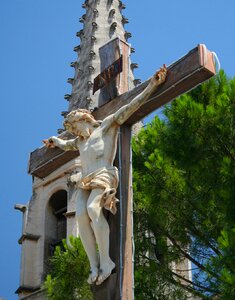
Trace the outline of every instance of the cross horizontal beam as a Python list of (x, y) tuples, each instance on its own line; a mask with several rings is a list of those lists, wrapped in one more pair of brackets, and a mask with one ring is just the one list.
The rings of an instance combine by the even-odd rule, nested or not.
[[(139, 110), (128, 119), (127, 124), (133, 124), (144, 118), (150, 113), (173, 100), (182, 94), (185, 93), (216, 74), (215, 62), (213, 54), (203, 45), (198, 45), (198, 46), (190, 51), (190, 52), (167, 68), (167, 79), (152, 96), (147, 103), (142, 106)], [(73, 152), (73, 151), (64, 152), (59, 149), (48, 149), (43, 147), (31, 152), (29, 164), (29, 173), (40, 178), (43, 178), (47, 176), (65, 163), (77, 157), (79, 153), (78, 151)], [(143, 91), (150, 81), (148, 80), (143, 83), (132, 90), (125, 93), (119, 96), (107, 103), (97, 109), (93, 114), (97, 120), (101, 120), (118, 110), (122, 106), (129, 103), (132, 99)]]
[[(205, 46), (200, 44), (186, 55), (171, 65), (167, 69), (167, 77), (165, 82), (157, 90), (152, 96), (147, 103), (143, 105), (140, 109), (131, 116), (126, 123), (131, 125), (139, 121), (155, 110), (178, 97), (182, 94), (187, 92), (198, 85), (216, 74), (215, 64), (213, 55)], [(93, 114), (97, 120), (102, 120), (109, 114), (113, 113), (126, 104), (128, 104), (131, 100), (145, 89), (149, 82), (149, 79), (136, 88), (121, 95), (97, 109)]]

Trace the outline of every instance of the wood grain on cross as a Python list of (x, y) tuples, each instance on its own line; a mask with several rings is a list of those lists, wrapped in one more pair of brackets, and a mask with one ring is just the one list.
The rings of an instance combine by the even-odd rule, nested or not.
[[(98, 300), (104, 300), (133, 299), (133, 269), (132, 228), (132, 213), (131, 200), (132, 196), (131, 157), (130, 145), (131, 141), (131, 126), (145, 117), (150, 113), (213, 76), (216, 72), (213, 54), (202, 45), (199, 45), (186, 55), (171, 65), (167, 69), (167, 79), (141, 108), (129, 118), (125, 124), (121, 126), (120, 133), (117, 160), (120, 175), (119, 194), (120, 201), (118, 214), (114, 217), (107, 214), (107, 218), (110, 226), (110, 256), (116, 263), (116, 268), (109, 278), (100, 286), (93, 286), (94, 298)], [(93, 114), (97, 120), (101, 120), (132, 100), (136, 96), (142, 92), (148, 84), (148, 80), (142, 84), (130, 90), (129, 73), (129, 45), (117, 38), (100, 49), (102, 72), (122, 55), (123, 64), (122, 73), (118, 74), (115, 80), (106, 85), (101, 92), (100, 106)], [(70, 160), (78, 156), (79, 152), (64, 152), (58, 149), (47, 149), (44, 147), (31, 152), (29, 167), (29, 172), (33, 175), (42, 178), (47, 176), (59, 167)]]

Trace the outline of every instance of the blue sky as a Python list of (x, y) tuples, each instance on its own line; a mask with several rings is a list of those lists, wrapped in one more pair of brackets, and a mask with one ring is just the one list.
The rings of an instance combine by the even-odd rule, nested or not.
[[(42, 139), (55, 134), (62, 125), (61, 111), (67, 110), (67, 103), (63, 98), (64, 94), (70, 93), (70, 86), (66, 83), (67, 77), (73, 77), (75, 71), (68, 65), (77, 58), (72, 48), (80, 43), (75, 33), (83, 27), (78, 18), (85, 12), (81, 7), (82, 0), (1, 0), (0, 19), (0, 31), (1, 41), (0, 54), (1, 140), (0, 154), (1, 160), (0, 215), (1, 248), (0, 263), (0, 298), (7, 300), (18, 299), (14, 292), (19, 287), (20, 255), (21, 247), (17, 242), (21, 235), (22, 221), (21, 213), (14, 210), (14, 203), (27, 203), (31, 196), (31, 178), (27, 173), (27, 166), (29, 153), (41, 145)], [(199, 43), (204, 43), (211, 50), (216, 52), (221, 62), (221, 66), (230, 77), (235, 76), (235, 0), (177, 0), (160, 1), (154, 0), (139, 1), (131, 0), (124, 1), (127, 7), (123, 14), (131, 21), (125, 28), (132, 33), (132, 37), (129, 41), (136, 50), (131, 60), (139, 64), (139, 68), (135, 73), (135, 77), (144, 80), (148, 78), (164, 63), (169, 64), (175, 61)]]

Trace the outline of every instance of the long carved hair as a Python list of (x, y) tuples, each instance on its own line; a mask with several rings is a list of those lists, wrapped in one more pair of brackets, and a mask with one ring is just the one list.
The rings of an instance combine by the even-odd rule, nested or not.
[(89, 111), (85, 109), (78, 109), (71, 111), (66, 117), (64, 123), (68, 123), (72, 124), (78, 121), (83, 120), (87, 122), (92, 124), (94, 127), (98, 127), (100, 124), (100, 122), (96, 120), (95, 119)]

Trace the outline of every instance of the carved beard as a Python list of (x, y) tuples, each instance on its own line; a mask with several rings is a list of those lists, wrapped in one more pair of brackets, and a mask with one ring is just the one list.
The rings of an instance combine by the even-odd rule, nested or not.
[(91, 123), (88, 123), (84, 121), (82, 122), (78, 122), (80, 123), (75, 125), (77, 126), (74, 128), (74, 134), (76, 131), (76, 135), (84, 139), (84, 138), (88, 138), (91, 135), (92, 131), (90, 124)]

